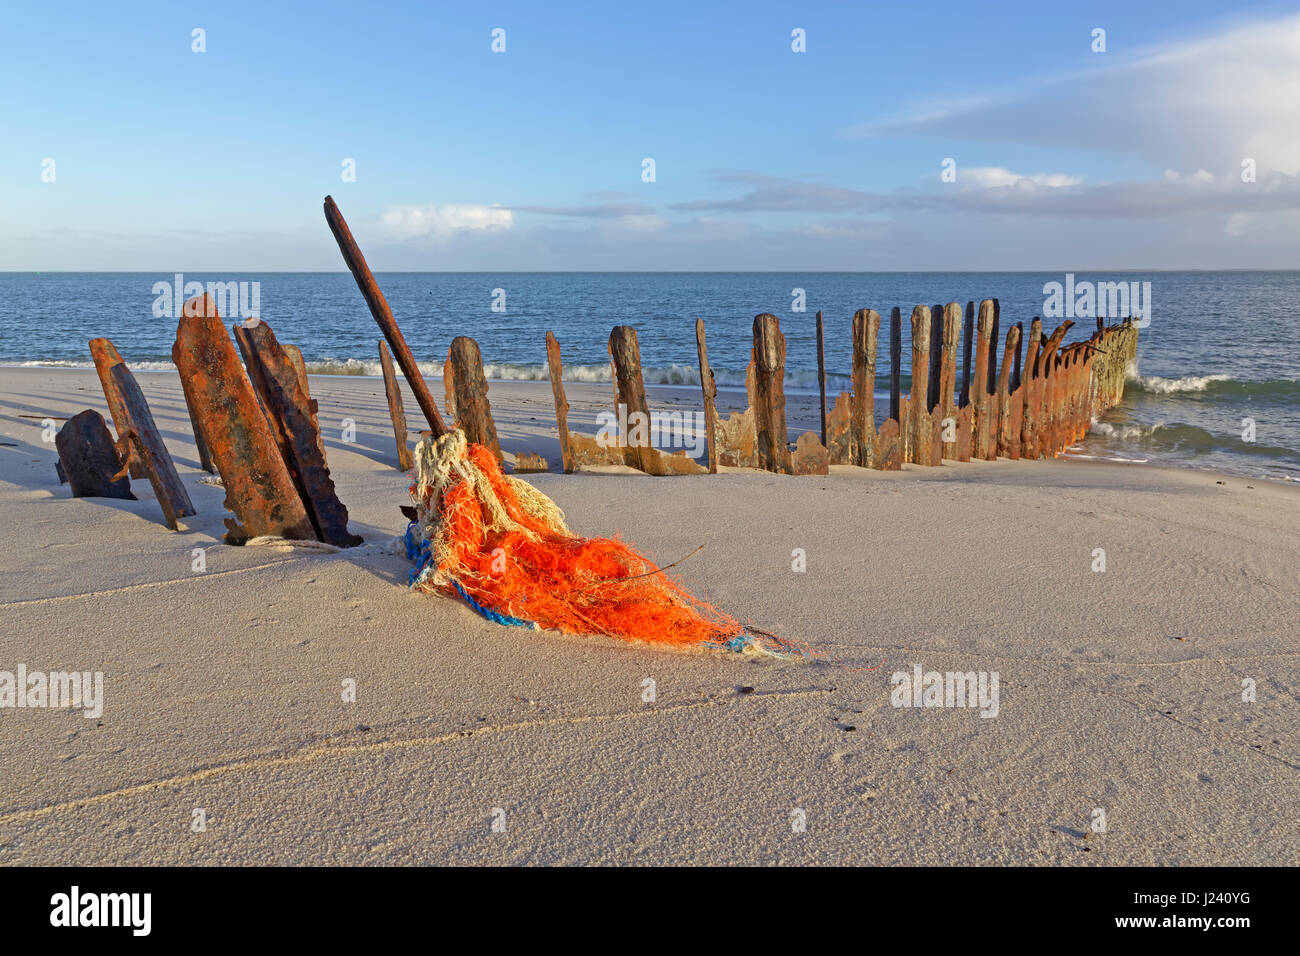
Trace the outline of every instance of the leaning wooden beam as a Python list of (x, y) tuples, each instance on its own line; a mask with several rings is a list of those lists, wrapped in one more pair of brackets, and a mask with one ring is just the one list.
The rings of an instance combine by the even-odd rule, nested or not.
[(318, 431), (313, 424), (309, 399), (303, 390), (297, 374), (268, 324), (255, 317), (233, 328), (252, 383), (259, 395), (293, 483), (298, 490), (318, 539), (337, 547), (351, 547), (362, 543), (362, 538), (348, 531), (348, 509), (338, 498), (328, 467), (321, 452)]
[(696, 334), (701, 384), (705, 413), (705, 422), (708, 459), (708, 469), (710, 473), (717, 473), (718, 461), (717, 439), (716, 435), (717, 421), (716, 401), (717, 389), (713, 374), (708, 359), (705, 326), (702, 319), (696, 319)]
[(120, 359), (109, 368), (109, 377), (121, 403), (125, 427), (119, 429), (119, 443), (128, 431), (138, 435), (138, 444), (128, 443), (119, 445), (125, 462), (130, 454), (143, 465), (144, 476), (151, 481), (165, 514), (169, 516), (168, 526), (175, 530), (175, 519), (197, 513), (176, 470), (173, 461), (161, 437), (142, 391), (126, 365)]
[[(113, 367), (124, 363), (122, 358), (108, 338), (96, 338), (89, 341), (89, 347), (95, 366), (117, 434), (121, 436), (130, 426), (121, 397), (113, 380), (111, 372)], [(132, 449), (127, 448), (131, 457), (128, 463), (130, 478), (145, 478), (144, 466)]]
[(325, 216), (342, 254), (360, 289), (373, 317), (381, 329), (429, 424), (433, 438), (440, 437), (448, 431), (429, 390), (385, 299), (346, 223), (332, 198), (327, 196), (324, 202)]
[(785, 416), (784, 378), (786, 354), (786, 344), (776, 315), (764, 313), (755, 317), (753, 328), (754, 391), (749, 400), (754, 411), (757, 436), (757, 451), (760, 467), (769, 471), (788, 474), (793, 469), (787, 442), (788, 433)]
[(460, 335), (451, 342), (447, 359), (447, 368), (451, 370), (450, 388), (454, 390), (456, 426), (464, 432), (467, 440), (489, 449), (500, 464), (503, 458), (487, 394), (489, 387), (484, 372), (480, 350), (475, 339)]
[(874, 418), (874, 397), (876, 373), (878, 336), (880, 317), (875, 310), (863, 309), (854, 313), (852, 325), (853, 351), (853, 365), (852, 376), (853, 396), (851, 432), (852, 463), (867, 468), (879, 468), (876, 452), (877, 433)]
[(104, 419), (97, 411), (86, 409), (66, 421), (54, 438), (61, 468), (60, 477), (69, 483), (73, 497), (98, 497), (135, 500), (136, 496), (130, 491), (130, 479), (121, 461)]
[(386, 397), (394, 429), (397, 451), (398, 469), (407, 472), (413, 468), (413, 457), (409, 446), (407, 425), (400, 388), (396, 375), (392, 358), (386, 342), (381, 339), (378, 344), (380, 361), (384, 379)]
[(316, 537), (305, 507), (282, 458), (265, 415), (258, 406), (253, 389), (213, 303), (204, 295), (185, 303), (177, 332), (177, 345), (172, 352), (181, 375), (191, 384), (202, 429), (226, 489), (226, 506), (236, 517), (226, 520), (228, 542), (239, 543), (252, 537), (265, 535), (305, 540)]

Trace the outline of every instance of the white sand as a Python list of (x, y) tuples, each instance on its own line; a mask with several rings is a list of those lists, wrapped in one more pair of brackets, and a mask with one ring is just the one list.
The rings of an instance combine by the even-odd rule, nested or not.
[[(54, 445), (42, 443), (40, 417), (106, 408), (93, 371), (0, 369), (0, 475), (0, 669), (103, 671), (106, 703), (99, 721), (72, 710), (0, 709), (0, 863), (915, 863), (1300, 864), (1297, 599), (1300, 588), (1300, 489), (1203, 473), (1089, 462), (980, 463), (884, 474), (838, 467), (830, 477), (797, 479), (756, 473), (664, 479), (609, 474), (535, 477), (583, 534), (620, 533), (665, 563), (706, 544), (679, 572), (690, 588), (743, 619), (873, 671), (709, 653), (686, 654), (489, 625), (455, 602), (406, 591), (407, 560), (370, 546), (330, 556), (222, 546), (223, 489), (202, 485), (177, 377), (167, 373), (137, 375), (200, 514), (168, 533), (146, 481), (132, 482), (139, 502), (73, 498), (56, 482)], [(393, 466), (393, 442), (379, 379), (314, 377), (333, 474), (357, 532), (376, 542), (401, 534), (407, 481)], [(927, 670), (998, 671), (1000, 716), (955, 709), (894, 709), (888, 675), (920, 663)], [(494, 383), (491, 394), (504, 447), (559, 458), (548, 385)], [(578, 428), (609, 403), (608, 387), (570, 388)], [(1107, 830), (1084, 839), (1095, 807), (1105, 810)], [(339, 441), (342, 418), (357, 420), (357, 443)], [(343, 679), (357, 680), (358, 702), (340, 702)], [(807, 572), (791, 572), (792, 549), (806, 549)], [(207, 573), (191, 572), (194, 548), (206, 548)], [(1257, 702), (1242, 702), (1242, 678), (1257, 681)], [(190, 831), (195, 808), (206, 810), (207, 832)], [(1094, 548), (1106, 549), (1106, 573), (1092, 572)], [(642, 702), (644, 678), (654, 677), (658, 701)], [(505, 810), (505, 833), (491, 832), (495, 807)], [(792, 832), (793, 810), (804, 810), (807, 832)]]

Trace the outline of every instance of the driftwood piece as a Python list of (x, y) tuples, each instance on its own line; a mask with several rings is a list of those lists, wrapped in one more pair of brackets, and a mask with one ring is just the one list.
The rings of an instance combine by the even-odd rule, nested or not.
[(316, 537), (306, 509), (285, 464), (265, 415), (260, 410), (251, 384), (240, 363), (233, 344), (211, 300), (205, 295), (184, 303), (173, 354), (182, 376), (190, 382), (200, 423), (226, 491), (226, 505), (236, 518), (226, 520), (228, 542), (240, 543), (250, 537), (266, 535), (305, 540)]
[(449, 371), (447, 389), (454, 390), (455, 410), (448, 413), (464, 433), (468, 441), (488, 448), (500, 463), (503, 459), (487, 393), (489, 388), (484, 371), (479, 347), (474, 339), (460, 335), (453, 340), (449, 349), (446, 366)]
[(134, 432), (139, 438), (132, 452), (144, 467), (145, 476), (150, 480), (165, 514), (170, 516), (168, 526), (175, 530), (175, 520), (196, 512), (155, 423), (144, 395), (125, 363), (119, 362), (110, 368), (110, 376), (121, 399), (127, 428), (119, 434), (119, 440), (128, 432)]
[(514, 467), (514, 473), (518, 474), (529, 473), (542, 473), (549, 472), (549, 466), (546, 460), (539, 453), (525, 452), (516, 456)]
[(328, 195), (324, 201), (325, 216), (342, 254), (360, 289), (371, 313), (383, 333), (427, 420), (433, 437), (440, 437), (448, 431), (429, 390), (385, 299), (346, 223), (332, 198)]
[(938, 464), (932, 461), (933, 432), (929, 404), (929, 385), (931, 312), (928, 307), (918, 305), (913, 310), (911, 317), (912, 352), (911, 381), (904, 444), (904, 460), (923, 465)]
[(380, 361), (384, 379), (386, 397), (395, 436), (399, 471), (410, 471), (413, 467), (413, 456), (409, 446), (408, 429), (401, 393), (392, 358), (386, 342), (381, 339), (378, 344)]
[(775, 315), (764, 313), (755, 317), (753, 328), (754, 343), (753, 347), (754, 385), (750, 398), (757, 434), (757, 450), (760, 467), (773, 472), (789, 474), (792, 467), (787, 441), (788, 434), (785, 416), (784, 378), (786, 354), (786, 343)]
[(792, 474), (797, 475), (825, 475), (829, 473), (829, 452), (812, 431), (801, 433), (796, 443), (796, 448), (792, 455)]
[[(122, 398), (112, 376), (112, 368), (118, 365), (123, 365), (124, 361), (110, 340), (106, 338), (90, 339), (88, 345), (115, 428), (119, 438), (130, 426)], [(128, 445), (127, 450), (130, 457), (127, 463), (130, 477), (139, 479), (145, 477), (144, 465), (137, 456), (133, 448)]]
[(351, 547), (362, 543), (362, 538), (348, 531), (348, 510), (339, 499), (320, 446), (319, 433), (313, 422), (310, 401), (302, 388), (298, 375), (268, 324), (257, 318), (251, 318), (233, 328), (251, 381), (260, 398), (291, 479), (301, 498), (317, 538), (336, 547)]
[(717, 439), (716, 434), (718, 417), (716, 407), (717, 386), (708, 359), (705, 326), (702, 319), (696, 319), (696, 334), (701, 384), (705, 415), (705, 423), (709, 473), (717, 473), (718, 459)]
[(136, 500), (136, 496), (130, 491), (130, 481), (104, 419), (97, 411), (86, 409), (66, 421), (54, 438), (61, 468), (60, 480), (68, 482), (73, 497), (97, 497)]
[(868, 468), (878, 468), (876, 429), (874, 418), (874, 405), (878, 336), (880, 317), (874, 310), (862, 309), (854, 313), (852, 326), (853, 352), (852, 387), (853, 397), (850, 431), (850, 444), (853, 456), (852, 463)]
[[(1013, 326), (1008, 330), (1005, 350), (997, 383), (997, 435), (994, 456), (1019, 457), (1018, 448), (1015, 456), (1011, 455), (1012, 437), (1012, 413), (1011, 372), (1014, 356), (1020, 341), (1020, 326)], [(1019, 445), (1019, 432), (1016, 428), (1014, 442)]]

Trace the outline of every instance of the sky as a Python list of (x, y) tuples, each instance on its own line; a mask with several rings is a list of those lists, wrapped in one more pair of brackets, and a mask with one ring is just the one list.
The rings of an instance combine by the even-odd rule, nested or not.
[(334, 195), (374, 271), (950, 270), (1267, 269), (1300, 266), (1300, 3), (1125, 2), (723, 3), (234, 3), (6, 4), (0, 17), (0, 271), (339, 271), (343, 266), (320, 209), (325, 194)]

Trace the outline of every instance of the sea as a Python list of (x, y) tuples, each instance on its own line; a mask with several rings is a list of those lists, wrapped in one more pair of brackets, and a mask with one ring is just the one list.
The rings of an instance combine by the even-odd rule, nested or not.
[[(1300, 481), (1300, 270), (1078, 273), (842, 273), (663, 273), (381, 273), (376, 276), (415, 356), (429, 375), (439, 376), (451, 339), (466, 334), (478, 341), (490, 380), (547, 380), (545, 333), (552, 330), (561, 344), (567, 381), (609, 382), (608, 337), (615, 324), (637, 329), (646, 384), (652, 386), (699, 385), (694, 320), (705, 319), (710, 359), (720, 390), (743, 390), (755, 314), (777, 314), (787, 341), (787, 392), (814, 394), (817, 388), (816, 312), (823, 312), (829, 401), (850, 383), (852, 314), (872, 307), (883, 316), (876, 388), (882, 399), (888, 387), (888, 316), (893, 307), (902, 309), (904, 390), (909, 357), (910, 313), (913, 306), (998, 298), (1001, 331), (1039, 316), (1048, 332), (1080, 307), (1067, 343), (1089, 336), (1098, 313), (1123, 304), (1064, 297), (1056, 289), (1083, 290), (1101, 283), (1122, 283), (1138, 292), (1140, 310), (1139, 359), (1121, 405), (1097, 422), (1072, 455), (1213, 470), (1253, 478)], [(168, 369), (180, 302), (194, 292), (193, 283), (219, 283), (218, 304), (231, 323), (254, 313), (270, 324), (281, 341), (299, 345), (313, 374), (378, 376), (377, 328), (349, 273), (8, 273), (0, 273), (0, 377), (6, 366), (92, 367), (86, 343), (98, 335), (110, 338), (133, 369)]]

